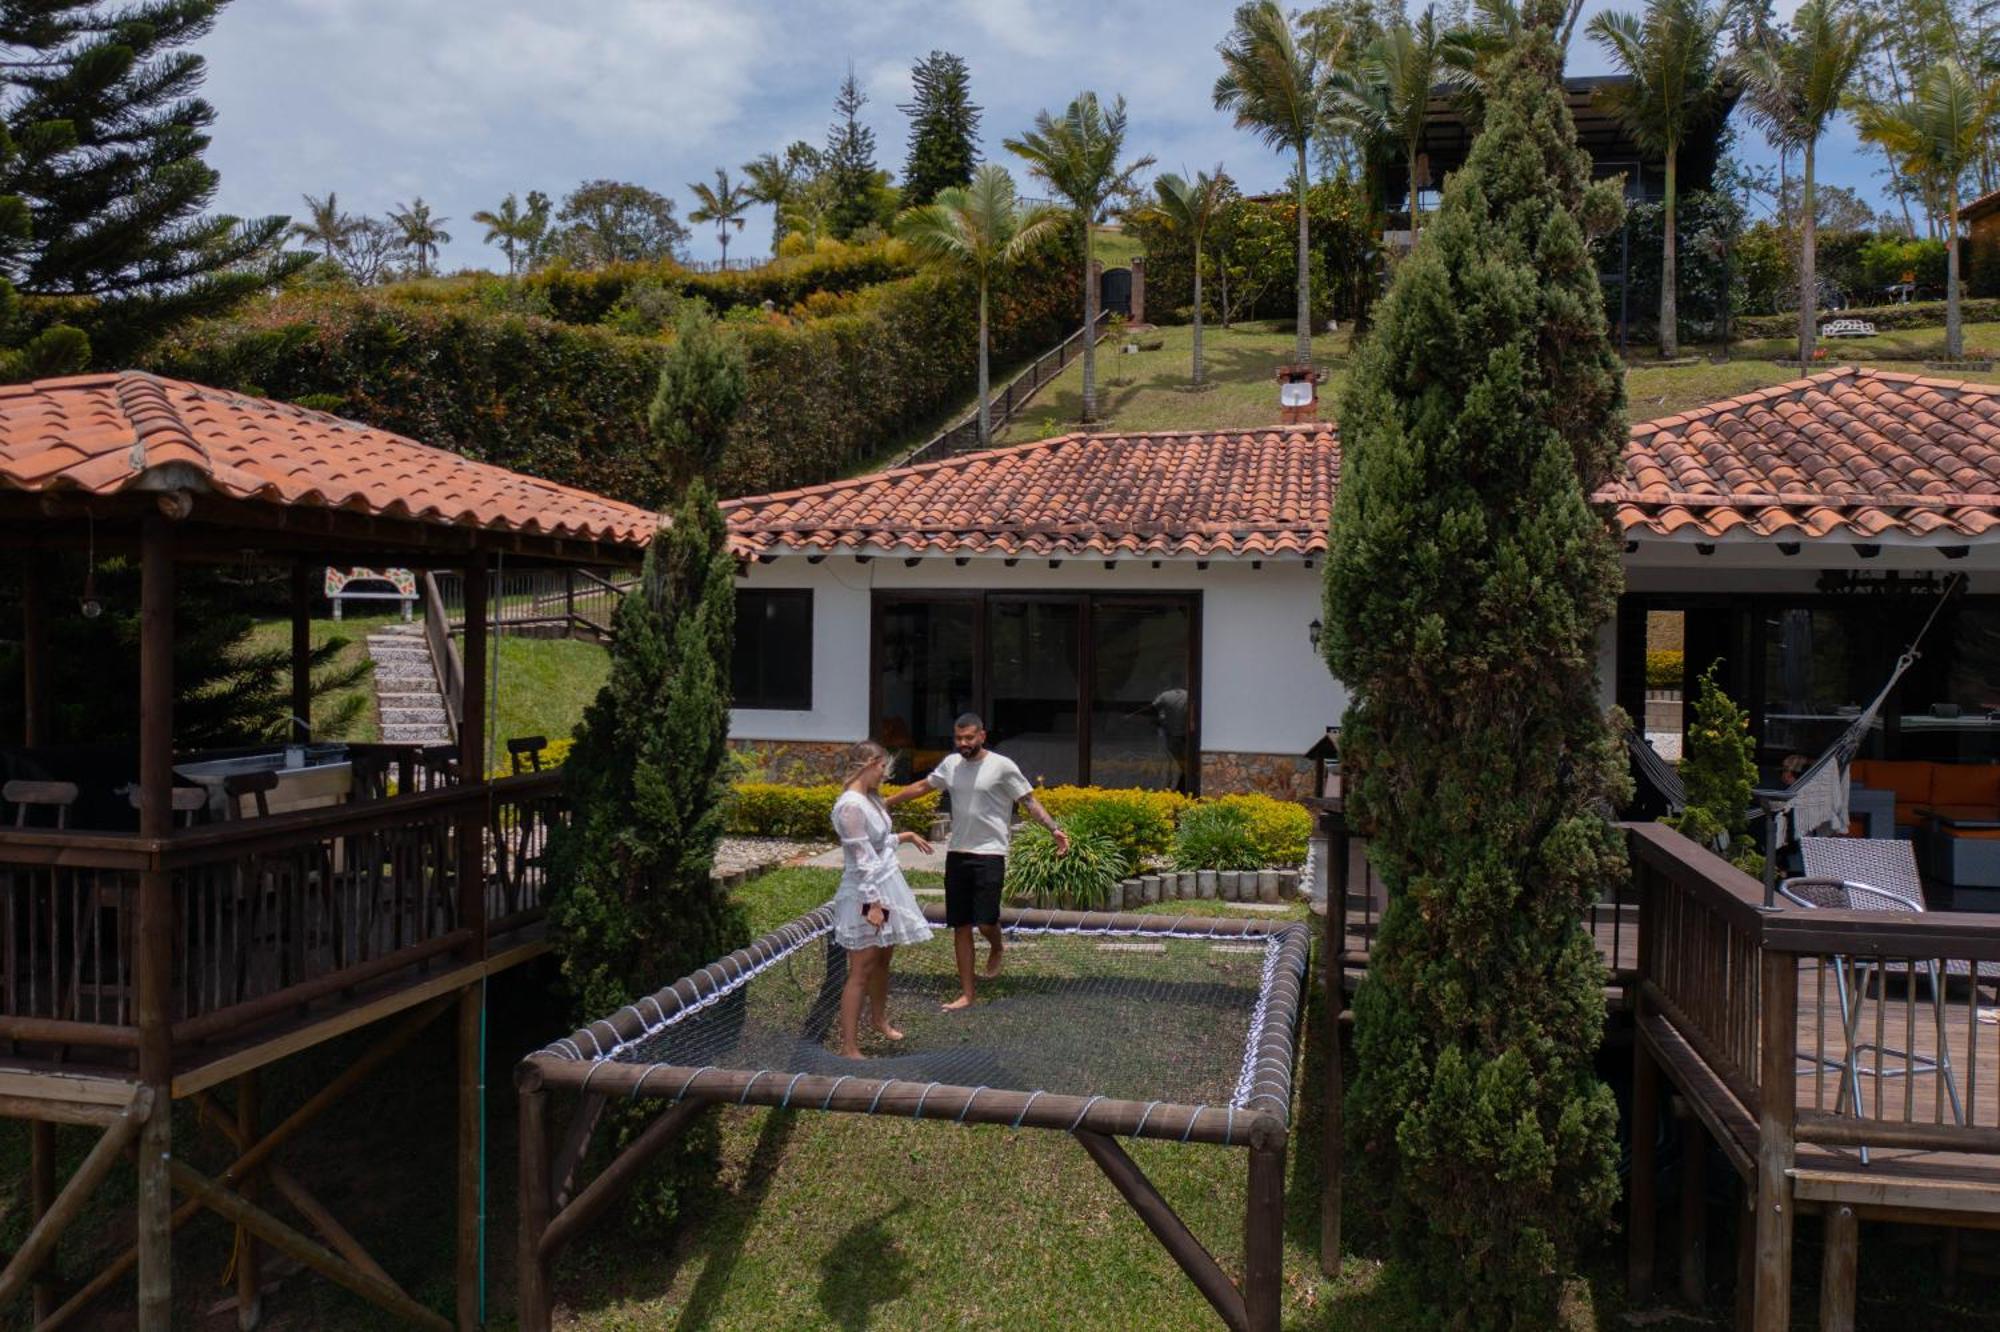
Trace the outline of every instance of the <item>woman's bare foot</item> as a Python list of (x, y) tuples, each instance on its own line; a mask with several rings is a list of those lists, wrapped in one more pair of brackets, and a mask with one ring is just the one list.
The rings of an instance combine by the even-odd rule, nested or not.
[(973, 995), (968, 994), (962, 994), (958, 997), (941, 1005), (944, 1011), (956, 1011), (970, 1007), (974, 1001)]
[(854, 1059), (860, 1059), (864, 1057), (858, 1046), (845, 1048), (840, 1053), (841, 1058)]
[(901, 1041), (904, 1037), (904, 1033), (899, 1029), (885, 1022), (878, 1022), (873, 1025), (873, 1029), (885, 1038), (891, 1041)]

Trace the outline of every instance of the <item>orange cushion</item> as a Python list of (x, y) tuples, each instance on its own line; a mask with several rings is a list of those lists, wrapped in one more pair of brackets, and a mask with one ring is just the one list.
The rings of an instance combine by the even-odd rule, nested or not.
[(1852, 764), (1851, 777), (1872, 788), (1892, 790), (1895, 794), (1898, 807), (1897, 822), (1907, 822), (1902, 806), (1927, 804), (1930, 800), (1933, 769), (1940, 765), (1924, 761), (1906, 760), (1863, 760)]
[(1930, 789), (1931, 802), (1941, 808), (1951, 806), (1976, 806), (2000, 811), (2000, 766), (1984, 764), (1960, 764), (1940, 763), (1933, 765)]
[(1948, 829), (1944, 830), (1947, 836), (1958, 839), (1991, 840), (2000, 839), (2000, 829)]
[(1898, 800), (1895, 806), (1895, 823), (1900, 827), (1911, 827), (1921, 823), (1931, 810), (1927, 802), (1906, 802)]

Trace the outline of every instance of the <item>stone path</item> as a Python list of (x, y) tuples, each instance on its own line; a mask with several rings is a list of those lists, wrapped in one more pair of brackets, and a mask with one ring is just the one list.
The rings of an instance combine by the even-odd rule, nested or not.
[[(943, 873), (946, 850), (942, 842), (937, 842), (928, 856), (909, 844), (899, 844), (897, 851), (898, 862), (906, 873), (914, 870)], [(840, 869), (844, 863), (843, 852), (836, 846), (804, 863), (817, 867)]]
[(384, 742), (431, 744), (449, 743), (452, 737), (430, 652), (421, 625), (391, 624), (370, 633), (366, 645), (374, 667), (373, 678), (380, 723), (380, 739)]

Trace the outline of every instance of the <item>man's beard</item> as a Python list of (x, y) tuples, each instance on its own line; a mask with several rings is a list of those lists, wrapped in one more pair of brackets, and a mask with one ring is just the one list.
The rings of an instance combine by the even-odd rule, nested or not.
[(965, 760), (970, 761), (976, 758), (983, 746), (975, 744), (959, 744), (955, 746), (957, 753)]

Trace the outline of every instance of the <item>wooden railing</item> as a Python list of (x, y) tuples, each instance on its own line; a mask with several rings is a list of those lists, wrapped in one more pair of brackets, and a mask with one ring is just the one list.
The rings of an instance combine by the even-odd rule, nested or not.
[[(636, 575), (621, 570), (609, 577), (586, 569), (566, 567), (555, 569), (507, 570), (489, 578), (488, 624), (497, 632), (541, 633), (607, 642), (611, 635), (612, 616), (620, 599), (636, 585)], [(446, 571), (436, 574), (441, 619), (453, 634), (462, 633), (464, 620), (463, 581), (457, 573)]]
[[(142, 951), (135, 940), (139, 875), (151, 869), (169, 874), (175, 903), (170, 998), (175, 1045), (211, 1040), (408, 970), (483, 957), (488, 937), (532, 924), (544, 913), (548, 830), (565, 817), (558, 773), (550, 772), (182, 830), (165, 837), (0, 829), (0, 1048), (10, 1042), (125, 1048), (138, 1044), (134, 1000)], [(470, 865), (483, 879), (475, 898), (460, 890)]]
[(438, 575), (426, 570), (420, 577), (424, 612), (424, 632), (429, 653), (438, 679), (450, 733), (457, 740), (464, 708), (464, 669), (458, 647), (452, 636), (452, 623)]
[[(1036, 394), (1082, 354), (1085, 333), (1080, 328), (1056, 347), (1042, 354), (1000, 388), (988, 391), (989, 430), (996, 433), (1032, 401)], [(971, 410), (897, 463), (898, 467), (934, 461), (979, 447), (978, 403), (974, 404)], [(1093, 342), (1103, 339), (1111, 312), (1101, 310)]]

